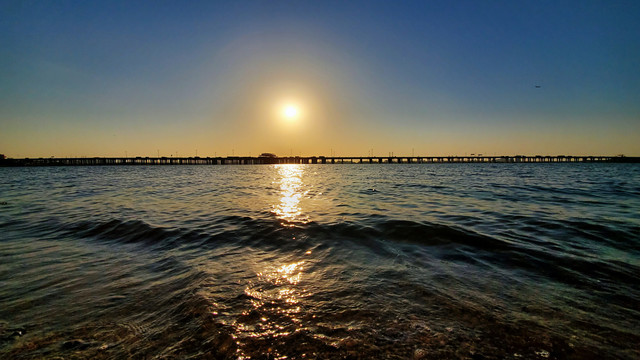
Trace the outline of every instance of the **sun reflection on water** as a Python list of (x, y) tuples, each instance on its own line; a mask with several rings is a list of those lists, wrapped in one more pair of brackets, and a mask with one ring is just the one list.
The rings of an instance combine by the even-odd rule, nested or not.
[[(304, 313), (302, 299), (309, 296), (308, 292), (302, 285), (305, 260), (282, 264), (275, 266), (268, 266), (262, 271), (256, 273), (256, 279), (249, 282), (244, 291), (249, 300), (251, 307), (242, 312), (235, 325), (237, 342), (241, 349), (244, 344), (244, 339), (251, 339), (258, 341), (272, 342), (274, 338), (286, 337), (304, 328), (303, 321)], [(270, 355), (274, 358), (279, 358), (275, 349)]]
[(300, 203), (302, 198), (308, 192), (304, 191), (302, 177), (304, 168), (300, 165), (294, 164), (276, 165), (279, 177), (276, 181), (280, 186), (280, 200), (278, 204), (273, 206), (273, 213), (280, 219), (285, 221), (284, 225), (291, 226), (295, 222), (301, 222), (305, 223), (309, 221), (308, 217), (303, 215)]
[[(305, 284), (304, 273), (311, 251), (306, 251), (301, 258), (291, 258), (259, 264), (254, 278), (249, 280), (244, 290), (244, 303), (245, 307), (233, 323), (235, 330), (234, 337), (238, 345), (238, 359), (245, 359), (246, 352), (254, 351), (253, 347), (264, 345), (269, 357), (274, 359), (287, 358), (271, 347), (273, 343), (297, 333), (305, 330), (309, 309), (304, 299), (311, 295)], [(309, 187), (303, 184), (304, 164), (275, 165), (276, 173), (273, 183), (279, 190), (270, 210), (285, 228), (310, 222), (308, 216), (303, 213), (301, 203), (309, 193)]]

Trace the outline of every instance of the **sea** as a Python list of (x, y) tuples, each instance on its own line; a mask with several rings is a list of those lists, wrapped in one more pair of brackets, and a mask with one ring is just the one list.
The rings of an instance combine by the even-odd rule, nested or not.
[(640, 359), (640, 164), (573, 163), (567, 164), (503, 164), (355, 164), (114, 166), (26, 167), (0, 168), (0, 359)]

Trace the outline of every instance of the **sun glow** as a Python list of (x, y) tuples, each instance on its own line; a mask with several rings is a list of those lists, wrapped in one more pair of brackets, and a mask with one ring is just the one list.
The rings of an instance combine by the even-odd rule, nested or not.
[(293, 120), (299, 117), (300, 112), (298, 107), (294, 105), (290, 104), (283, 106), (282, 113), (286, 119)]

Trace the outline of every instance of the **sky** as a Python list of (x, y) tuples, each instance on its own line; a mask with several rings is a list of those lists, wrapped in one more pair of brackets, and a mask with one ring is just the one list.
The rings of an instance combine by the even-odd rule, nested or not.
[[(640, 156), (640, 20), (640, 1), (277, 1), (0, 1), (0, 152), (10, 157), (177, 156), (256, 156), (266, 151), (282, 156), (434, 155), (615, 155)], [(281, 109), (294, 106), (297, 114), (289, 119)]]

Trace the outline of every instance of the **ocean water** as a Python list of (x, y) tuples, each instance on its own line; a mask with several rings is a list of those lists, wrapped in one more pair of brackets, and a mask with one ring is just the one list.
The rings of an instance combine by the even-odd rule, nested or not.
[(636, 164), (347, 164), (341, 165), (175, 166), (129, 166), (0, 168), (0, 358), (265, 359), (528, 359), (640, 359), (640, 166)]

